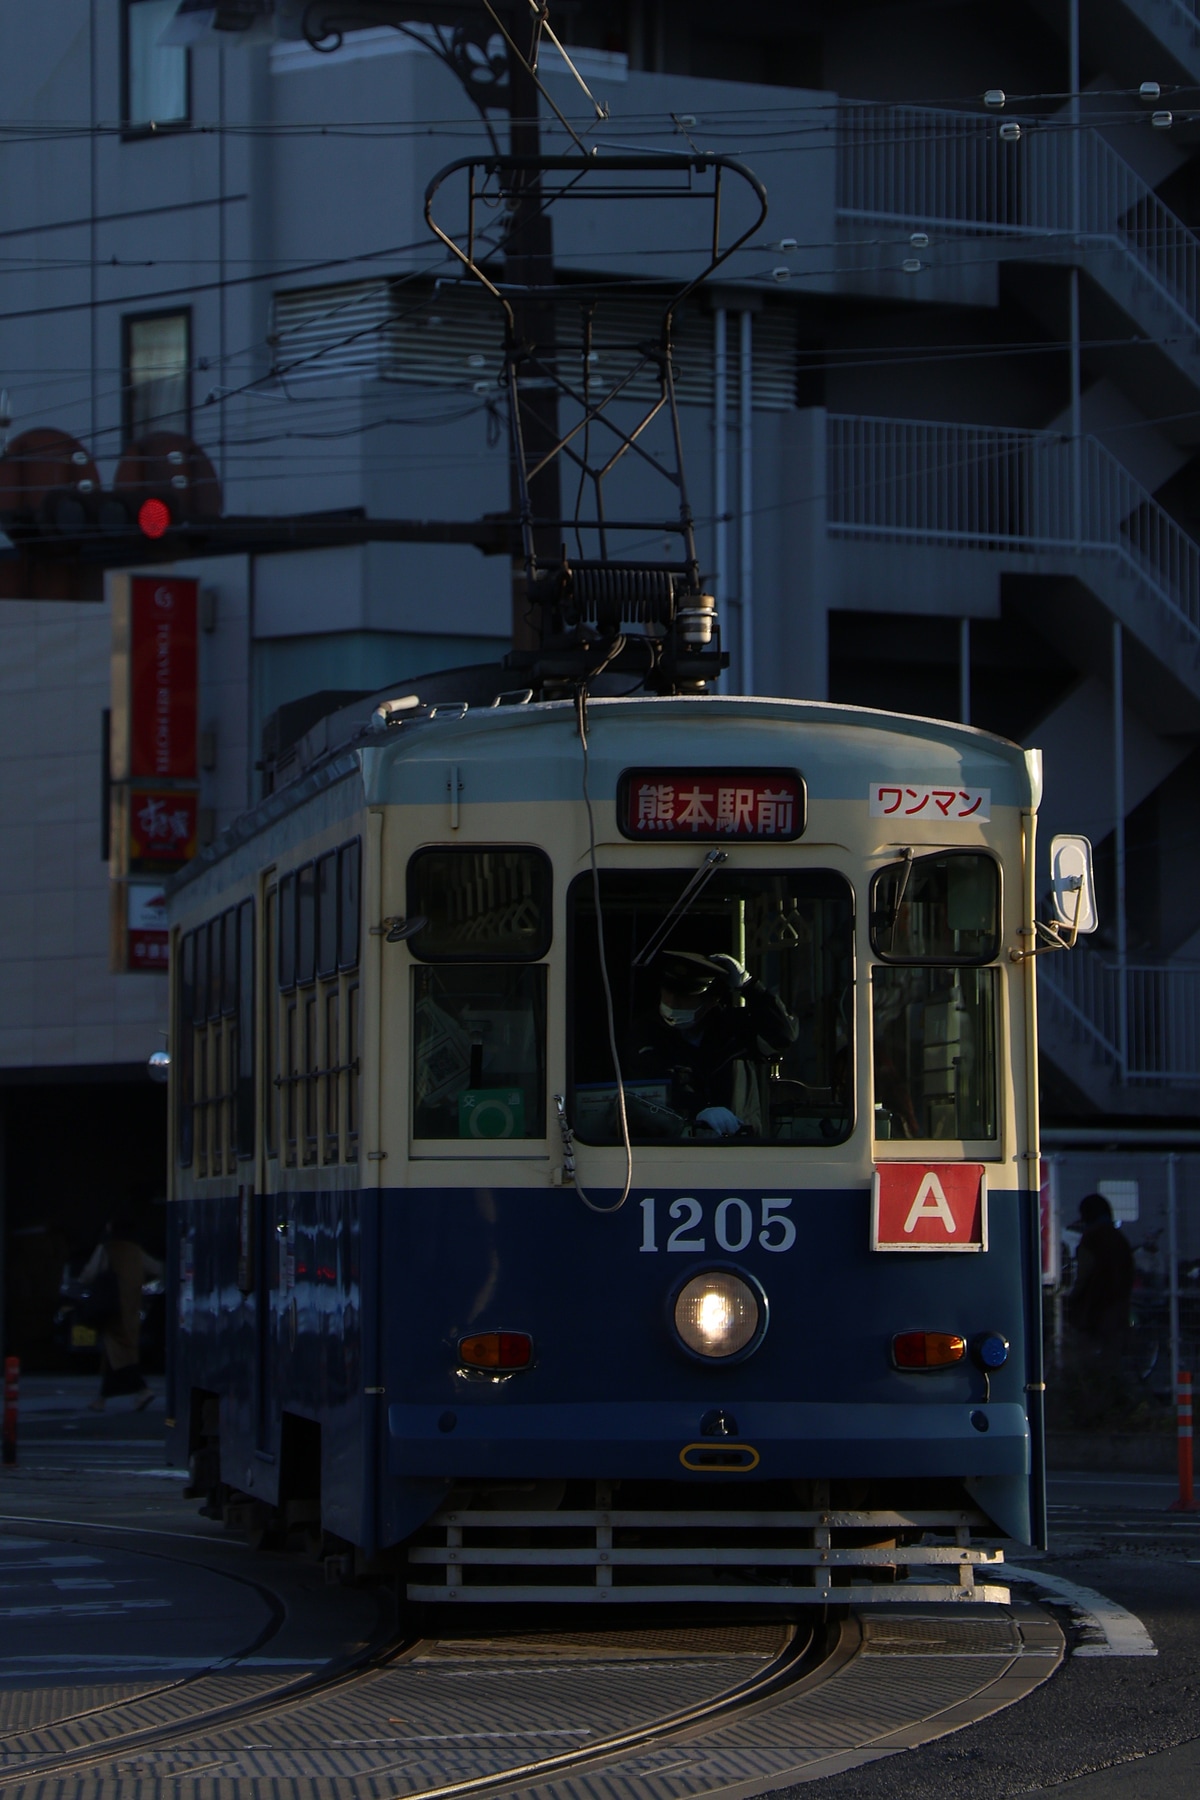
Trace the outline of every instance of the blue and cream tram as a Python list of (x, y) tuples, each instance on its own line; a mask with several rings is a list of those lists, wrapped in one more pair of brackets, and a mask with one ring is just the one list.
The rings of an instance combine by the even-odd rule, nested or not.
[(211, 1506), (266, 1530), (307, 1529), (367, 1565), (402, 1567), (413, 1600), (598, 1602), (1002, 1597), (980, 1535), (1038, 1541), (1043, 1527), (1033, 941), (1038, 755), (969, 728), (827, 704), (698, 696), (534, 701), (522, 693), (459, 706), (403, 693), (321, 723), (276, 791), (174, 884), (171, 908), (174, 1353), (170, 1379), (174, 1450)]

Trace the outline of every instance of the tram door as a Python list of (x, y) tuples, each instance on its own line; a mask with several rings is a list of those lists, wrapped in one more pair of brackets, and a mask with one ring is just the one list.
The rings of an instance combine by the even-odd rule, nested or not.
[(247, 1184), (238, 1189), (238, 1286), (242, 1294), (254, 1301), (253, 1399), (256, 1449), (269, 1449), (274, 1381), (273, 1331), (271, 1309), (272, 1290), (276, 1285), (279, 1260), (278, 1240), (273, 1227), (275, 1196), (260, 1194)]
[(276, 1195), (258, 1194), (254, 1202), (255, 1256), (255, 1434), (257, 1450), (267, 1452), (271, 1450), (275, 1391), (275, 1352), (272, 1296), (277, 1287), (280, 1258), (279, 1238), (275, 1225)]
[(279, 1099), (273, 1080), (276, 1063), (275, 975), (277, 947), (277, 887), (273, 871), (268, 871), (261, 882), (261, 952), (256, 1029), (262, 1068), (259, 1090), (263, 1097), (258, 1109), (255, 1134), (257, 1181), (253, 1215), (255, 1284), (254, 1401), (256, 1449), (271, 1452), (276, 1393), (276, 1325), (273, 1298), (279, 1291), (283, 1247), (277, 1224), (281, 1198), (270, 1192), (267, 1178), (271, 1158), (278, 1155)]

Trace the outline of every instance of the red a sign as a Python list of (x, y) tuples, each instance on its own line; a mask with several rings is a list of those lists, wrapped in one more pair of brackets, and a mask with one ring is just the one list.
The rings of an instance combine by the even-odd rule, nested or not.
[(197, 779), (197, 694), (198, 672), (197, 635), (197, 582), (193, 579), (156, 575), (130, 578), (130, 619), (129, 776), (191, 780)]
[(987, 1247), (987, 1206), (985, 1165), (977, 1163), (952, 1163), (936, 1164), (888, 1163), (877, 1165), (874, 1176), (871, 1249), (881, 1251), (985, 1251)]

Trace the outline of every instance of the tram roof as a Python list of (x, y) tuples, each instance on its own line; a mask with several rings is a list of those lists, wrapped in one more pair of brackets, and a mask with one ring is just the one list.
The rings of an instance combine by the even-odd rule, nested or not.
[[(812, 800), (866, 801), (871, 783), (897, 781), (989, 789), (996, 806), (1036, 806), (1040, 798), (1040, 757), (1003, 738), (959, 723), (827, 702), (743, 696), (639, 696), (589, 698), (587, 713), (592, 797), (600, 801), (614, 792), (618, 776), (629, 767), (780, 766), (799, 768)], [(470, 769), (471, 803), (578, 802), (582, 761), (573, 699), (486, 706), (415, 706), (384, 728), (370, 727), (358, 708), (353, 731), (339, 743), (329, 732), (310, 766), (240, 817), (169, 884), (173, 894), (300, 808), (355, 776), (361, 776), (360, 804), (437, 804), (445, 801), (447, 763)]]

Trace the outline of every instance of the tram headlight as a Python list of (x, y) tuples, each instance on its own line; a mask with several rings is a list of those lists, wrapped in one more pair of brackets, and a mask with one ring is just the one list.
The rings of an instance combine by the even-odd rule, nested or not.
[(760, 1341), (767, 1323), (766, 1295), (746, 1278), (730, 1270), (716, 1269), (700, 1273), (686, 1280), (675, 1296), (672, 1311), (673, 1325), (681, 1343), (692, 1354), (706, 1359), (725, 1360), (750, 1353)]

